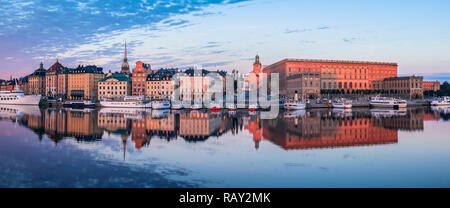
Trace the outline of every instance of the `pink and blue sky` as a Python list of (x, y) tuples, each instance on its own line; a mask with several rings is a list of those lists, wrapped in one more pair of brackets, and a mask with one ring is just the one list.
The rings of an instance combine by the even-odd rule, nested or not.
[(206, 0), (198, 1), (180, 0), (176, 1), (148, 0), (125, 1), (119, 0), (0, 0), (0, 80), (27, 75), (39, 67), (40, 61), (47, 68), (58, 59), (64, 66), (75, 67), (80, 64), (84, 65), (93, 64), (104, 67), (105, 71), (119, 71), (122, 62), (124, 41), (128, 42), (128, 58), (132, 69), (138, 60), (151, 64), (153, 68), (170, 67), (178, 67), (183, 68), (200, 65), (210, 69), (238, 70), (245, 73), (250, 71), (254, 57), (258, 52), (263, 64), (268, 65), (286, 58), (336, 59), (341, 60), (382, 61), (399, 63), (399, 75), (424, 75), (427, 80), (450, 80), (450, 2), (437, 0), (424, 1), (412, 0), (389, 1), (385, 0), (319, 0), (315, 1), (303, 0)]

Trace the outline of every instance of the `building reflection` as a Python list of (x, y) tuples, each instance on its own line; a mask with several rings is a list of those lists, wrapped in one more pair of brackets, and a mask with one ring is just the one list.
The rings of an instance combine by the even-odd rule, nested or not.
[(170, 141), (181, 139), (191, 143), (202, 142), (214, 137), (220, 139), (229, 138), (223, 135), (238, 136), (244, 131), (249, 132), (257, 151), (260, 147), (261, 141), (268, 141), (287, 150), (313, 149), (392, 144), (398, 143), (398, 131), (424, 131), (424, 121), (445, 119), (448, 114), (441, 109), (436, 110), (429, 108), (413, 108), (406, 111), (367, 109), (348, 111), (322, 110), (287, 112), (282, 112), (277, 119), (269, 120), (263, 120), (256, 114), (249, 114), (245, 112), (230, 113), (226, 112), (192, 111), (180, 111), (180, 112), (122, 109), (79, 110), (65, 109), (42, 109), (30, 107), (9, 107), (0, 106), (0, 119), (4, 120), (8, 119), (27, 127), (36, 133), (41, 141), (44, 135), (57, 145), (61, 140), (73, 138), (79, 142), (93, 142), (101, 140), (104, 135), (117, 135), (122, 141), (124, 154), (128, 142), (132, 142), (135, 149), (140, 149), (151, 146), (151, 139), (160, 139)]

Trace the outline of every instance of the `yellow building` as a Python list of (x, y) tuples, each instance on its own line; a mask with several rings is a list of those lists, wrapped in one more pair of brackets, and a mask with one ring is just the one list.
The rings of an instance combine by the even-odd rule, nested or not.
[(177, 72), (174, 70), (167, 70), (163, 69), (153, 74), (150, 74), (147, 78), (146, 89), (147, 87), (145, 96), (148, 97), (152, 99), (171, 99), (175, 87), (175, 83), (172, 79), (173, 75)]
[(83, 99), (94, 100), (98, 99), (98, 82), (105, 77), (102, 68), (95, 66), (80, 66), (77, 68), (72, 70), (68, 75), (68, 98), (71, 99), (78, 100)]
[(119, 73), (108, 73), (105, 78), (99, 81), (98, 85), (99, 99), (102, 100), (120, 100), (126, 97), (127, 96), (131, 95), (131, 79), (128, 78), (125, 74)]

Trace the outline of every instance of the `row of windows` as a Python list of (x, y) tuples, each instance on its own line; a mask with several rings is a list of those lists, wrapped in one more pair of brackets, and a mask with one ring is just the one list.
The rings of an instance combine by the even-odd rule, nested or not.
[(117, 90), (118, 89), (122, 90), (123, 89), (128, 89), (124, 86), (118, 86), (120, 87), (114, 86), (115, 87), (111, 86), (112, 87), (108, 86), (106, 87), (104, 86), (100, 86), (99, 89), (101, 89), (106, 90), (104, 89), (110, 90), (108, 89), (113, 89)]
[[(323, 68), (322, 73), (327, 74), (325, 73), (331, 74), (335, 74), (340, 73), (338, 74), (347, 73), (353, 73), (353, 70), (349, 69), (342, 69), (344, 70), (338, 69), (324, 69)], [(321, 69), (303, 69), (303, 70), (300, 68), (296, 69), (288, 68), (288, 72), (307, 73), (317, 73), (321, 72)], [(370, 73), (368, 74), (378, 74), (395, 75), (395, 70), (373, 70), (368, 72)], [(363, 72), (366, 76), (367, 72), (367, 69), (364, 69), (364, 71), (361, 69), (354, 69), (354, 74), (363, 74)]]
[[(342, 88), (343, 85), (345, 89), (348, 85), (351, 90), (353, 87), (358, 88), (358, 83), (354, 83), (354, 84), (351, 82), (347, 84), (347, 82), (344, 82), (344, 84), (341, 83), (343, 82), (339, 82), (339, 88)], [(323, 88), (329, 88), (327, 89), (335, 88), (337, 87), (337, 83), (335, 82), (333, 83), (329, 82), (328, 84), (324, 82), (323, 84)], [(359, 83), (359, 88), (363, 88), (364, 85), (364, 88), (367, 88), (367, 83)]]
[(112, 92), (108, 91), (107, 92), (103, 91), (100, 91), (100, 94), (104, 95), (108, 94), (117, 95), (126, 95), (126, 92), (122, 91), (117, 92), (117, 91)]
[(0, 98), (0, 100), (5, 101), (18, 100), (18, 98), (16, 97), (12, 98)]

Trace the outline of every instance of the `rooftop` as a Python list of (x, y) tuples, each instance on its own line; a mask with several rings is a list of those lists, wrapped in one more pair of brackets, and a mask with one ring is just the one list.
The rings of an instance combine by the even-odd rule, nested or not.
[(398, 66), (398, 64), (397, 63), (387, 62), (378, 62), (362, 61), (358, 61), (338, 60), (334, 60), (316, 59), (285, 59), (266, 67), (270, 67), (279, 64), (289, 62), (296, 62), (315, 63), (326, 63), (345, 64), (363, 64), (368, 65), (366, 64), (375, 65), (383, 65)]
[(131, 78), (130, 80), (125, 74), (121, 73), (113, 73), (112, 75), (108, 76), (103, 79), (100, 80), (100, 82), (102, 82), (106, 81), (110, 79), (116, 79), (120, 82), (125, 81), (127, 82), (131, 82)]

